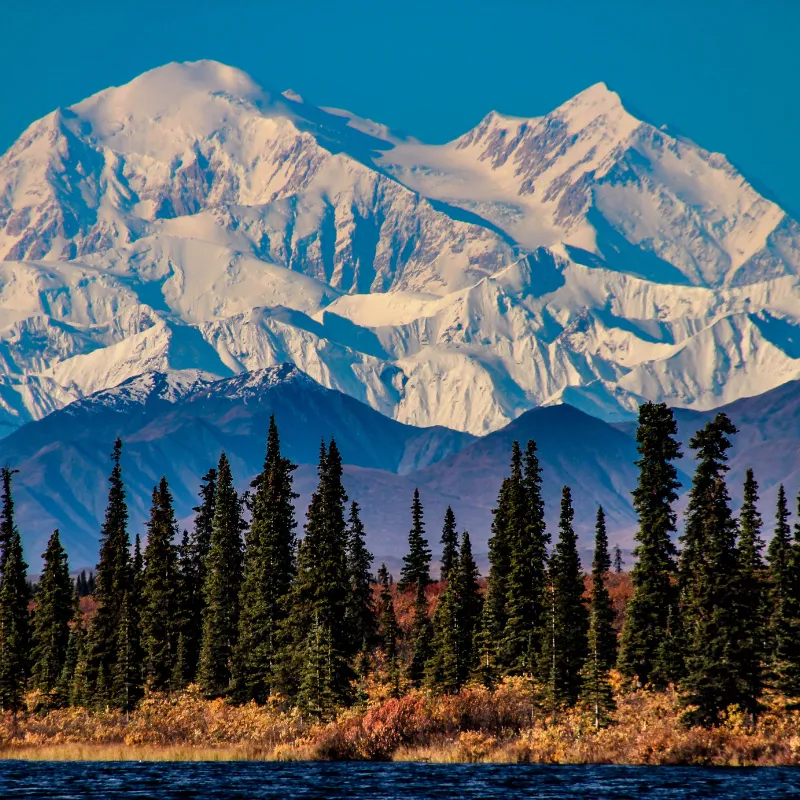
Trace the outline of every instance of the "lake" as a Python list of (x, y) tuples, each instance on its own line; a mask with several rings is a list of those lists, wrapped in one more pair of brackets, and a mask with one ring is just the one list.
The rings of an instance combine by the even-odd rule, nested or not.
[(139, 800), (186, 800), (193, 798), (260, 800), (268, 798), (357, 798), (366, 800), (395, 799), (457, 798), (461, 800), (513, 800), (517, 798), (546, 798), (594, 800), (647, 797), (659, 800), (695, 798), (756, 800), (800, 797), (800, 768), (729, 769), (669, 767), (473, 765), (397, 763), (264, 763), (242, 762), (209, 763), (197, 762), (38, 762), (0, 761), (0, 798), (39, 798), (73, 800), (80, 798), (135, 798)]

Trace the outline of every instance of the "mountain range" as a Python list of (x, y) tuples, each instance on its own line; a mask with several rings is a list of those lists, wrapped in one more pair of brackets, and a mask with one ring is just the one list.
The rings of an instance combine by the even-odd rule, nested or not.
[(160, 67), (34, 122), (0, 159), (0, 425), (5, 460), (19, 468), (20, 514), (35, 549), (58, 524), (77, 560), (94, 563), (109, 448), (116, 434), (124, 437), (133, 524), (141, 527), (151, 486), (168, 464), (180, 515), (188, 519), (199, 477), (226, 448), (242, 489), (259, 467), (268, 412), (275, 411), (297, 474), (301, 507), (311, 490), (320, 437), (335, 435), (345, 454), (348, 490), (366, 508), (375, 555), (397, 558), (405, 538), (405, 516), (414, 485), (425, 493), (432, 539), (448, 502), (472, 531), (479, 553), (488, 535), (491, 509), (513, 439), (537, 438), (545, 465), (545, 496), (552, 513), (562, 482), (577, 486), (579, 529), (588, 534), (595, 504), (602, 501), (623, 546), (630, 547), (634, 448), (630, 424), (642, 399), (664, 401), (676, 408), (684, 440), (718, 406), (729, 408), (742, 433), (732, 465), (732, 482), (755, 459), (769, 499), (779, 480), (797, 481), (794, 381), (800, 377), (800, 227), (777, 203), (761, 194), (723, 156), (638, 117), (604, 84), (593, 85), (545, 116), (516, 119), (492, 111), (476, 127), (444, 145), (427, 144), (345, 111), (314, 106), (295, 93), (266, 90), (235, 68), (206, 61)]
[(32, 123), (0, 161), (0, 417), (5, 431), (143, 372), (198, 369), (217, 379), (290, 361), (326, 387), (336, 389), (407, 425), (444, 426), (480, 435), (499, 429), (530, 408), (564, 401), (609, 421), (629, 419), (642, 397), (700, 410), (764, 392), (800, 375), (800, 227), (777, 204), (759, 194), (725, 158), (635, 117), (609, 88), (598, 83), (543, 117), (520, 119), (491, 113), (472, 130), (447, 145), (427, 145), (347, 112), (314, 107), (294, 93), (265, 91), (239, 70), (210, 61), (167, 65)]

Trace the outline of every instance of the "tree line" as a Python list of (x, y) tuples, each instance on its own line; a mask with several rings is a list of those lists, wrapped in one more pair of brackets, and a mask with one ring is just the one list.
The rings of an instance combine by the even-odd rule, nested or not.
[[(4, 710), (18, 711), (28, 690), (36, 690), (48, 705), (131, 710), (147, 692), (177, 690), (194, 682), (206, 697), (262, 703), (271, 698), (321, 718), (364, 700), (368, 680), (380, 680), (395, 697), (415, 686), (451, 694), (472, 680), (491, 686), (511, 675), (532, 679), (537, 703), (552, 712), (581, 703), (592, 712), (596, 726), (607, 724), (614, 706), (610, 672), (616, 668), (629, 686), (679, 687), (687, 724), (715, 725), (734, 706), (756, 716), (765, 687), (800, 697), (800, 523), (790, 527), (786, 493), (780, 486), (774, 536), (765, 555), (756, 479), (748, 469), (739, 516), (733, 515), (726, 479), (728, 454), (736, 428), (722, 412), (689, 440), (695, 464), (682, 533), (677, 542), (678, 461), (683, 455), (672, 411), (664, 404), (642, 404), (636, 437), (639, 475), (632, 499), (638, 518), (631, 596), (620, 632), (607, 583), (612, 567), (604, 510), (597, 508), (594, 557), (589, 577), (580, 568), (571, 489), (563, 487), (556, 542), (546, 527), (541, 468), (535, 442), (512, 445), (509, 475), (503, 480), (493, 514), (487, 581), (480, 580), (467, 531), (459, 534), (454, 512), (448, 507), (442, 528), (440, 590), (433, 614), (432, 560), (419, 491), (413, 495), (407, 552), (397, 586), (383, 564), (374, 578), (358, 503), (349, 501), (342, 483), (342, 460), (335, 441), (320, 444), (317, 486), (307, 511), (303, 537), (297, 536), (292, 462), (282, 454), (276, 420), (270, 420), (264, 465), (246, 492), (237, 493), (226, 454), (202, 479), (193, 525), (180, 536), (166, 477), (154, 487), (144, 550), (138, 534), (131, 544), (119, 439), (115, 444), (97, 570), (73, 583), (57, 530), (48, 541), (41, 578), (32, 600), (12, 498), (13, 469), (3, 468), (0, 516), (0, 704)], [(398, 603), (410, 607), (410, 624), (398, 623)], [(79, 603), (91, 587), (93, 613), (86, 614)], [(622, 570), (621, 554), (616, 547), (613, 569)]]

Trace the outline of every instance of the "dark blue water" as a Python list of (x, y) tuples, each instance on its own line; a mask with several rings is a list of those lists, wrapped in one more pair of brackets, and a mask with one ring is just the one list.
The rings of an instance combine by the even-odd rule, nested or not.
[(697, 798), (747, 800), (770, 800), (800, 798), (800, 770), (783, 768), (737, 769), (676, 768), (671, 767), (464, 765), (339, 763), (241, 763), (11, 762), (0, 763), (0, 798), (40, 798), (74, 800), (81, 798), (127, 798), (165, 800), (194, 798), (262, 800), (266, 798), (357, 798), (361, 800), (447, 798), (462, 800), (514, 800), (518, 798), (546, 798), (596, 800)]

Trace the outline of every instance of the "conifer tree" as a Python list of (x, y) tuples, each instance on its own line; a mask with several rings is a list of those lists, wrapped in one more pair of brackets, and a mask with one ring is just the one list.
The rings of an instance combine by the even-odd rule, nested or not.
[(60, 542), (59, 531), (55, 530), (51, 536), (43, 556), (44, 562), (36, 599), (36, 605), (32, 620), (32, 660), (31, 683), (35, 689), (48, 693), (55, 689), (60, 679), (64, 667), (69, 639), (69, 624), (74, 612), (74, 593), (67, 560), (67, 555)]
[(399, 628), (395, 614), (393, 600), (390, 590), (390, 577), (384, 562), (378, 572), (378, 583), (380, 587), (380, 610), (379, 633), (384, 653), (387, 672), (387, 677), (392, 688), (392, 696), (399, 697), (399, 683), (400, 675), (398, 661), (397, 643), (399, 636)]
[(170, 687), (177, 650), (180, 618), (177, 549), (173, 541), (178, 532), (171, 494), (165, 477), (161, 477), (160, 484), (153, 489), (150, 518), (147, 524), (147, 544), (144, 556), (144, 571), (142, 577), (141, 618), (141, 643), (144, 655), (144, 680), (148, 690), (163, 691)]
[(512, 466), (509, 491), (508, 535), (510, 559), (510, 566), (507, 584), (506, 611), (507, 615), (503, 646), (503, 663), (510, 674), (533, 674), (542, 648), (541, 640), (545, 621), (545, 581), (548, 537), (544, 517), (544, 504), (541, 493), (541, 473), (535, 441), (530, 440), (526, 448), (524, 471), (519, 446), (515, 441), (512, 452)]
[(550, 561), (551, 604), (548, 635), (544, 642), (541, 673), (548, 676), (548, 693), (553, 706), (574, 705), (578, 699), (581, 686), (581, 674), (587, 654), (588, 615), (583, 599), (584, 585), (577, 548), (577, 538), (573, 525), (574, 515), (570, 489), (566, 485), (562, 491), (561, 509), (559, 525), (559, 538)]
[(789, 515), (785, 493), (781, 485), (779, 489), (776, 529), (768, 550), (770, 569), (771, 599), (773, 611), (770, 628), (771, 657), (770, 662), (770, 681), (777, 690), (791, 697), (800, 697), (800, 524), (795, 525), (793, 538), (788, 520)]
[(464, 531), (461, 538), (457, 575), (459, 607), (459, 642), (458, 681), (460, 686), (466, 683), (470, 675), (478, 665), (478, 646), (480, 627), (483, 610), (483, 601), (478, 580), (479, 574), (473, 555), (469, 533)]
[(124, 594), (119, 616), (119, 627), (115, 635), (116, 653), (110, 683), (109, 695), (114, 705), (124, 711), (131, 711), (142, 696), (143, 674), (143, 664), (139, 620), (135, 604), (136, 590), (132, 589)]
[(408, 668), (408, 678), (413, 686), (420, 686), (424, 678), (427, 664), (432, 655), (433, 637), (433, 630), (429, 614), (424, 582), (416, 582), (411, 631), (412, 655)]
[[(88, 632), (85, 626), (80, 608), (77, 604), (70, 634), (70, 642), (68, 646), (68, 651), (74, 651), (74, 668), (65, 671), (63, 678), (70, 706), (88, 708), (91, 704), (89, 673), (89, 644)], [(67, 664), (71, 662), (72, 657), (70, 653)]]
[(633, 593), (626, 612), (626, 619), (621, 638), (618, 665), (621, 672), (629, 678), (637, 677), (642, 684), (670, 678), (674, 667), (666, 661), (670, 655), (669, 641), (675, 629), (667, 624), (677, 619), (677, 596), (672, 580), (676, 567), (675, 560), (676, 550), (672, 537), (676, 530), (676, 516), (672, 507), (680, 485), (673, 461), (681, 457), (680, 444), (675, 438), (677, 429), (672, 410), (665, 405), (648, 402), (640, 406), (637, 439), (639, 477), (633, 503), (638, 516), (637, 546), (633, 552), (637, 560), (631, 574)]
[(615, 545), (614, 550), (614, 571), (616, 574), (620, 574), (623, 572), (623, 568), (624, 564), (622, 556), (622, 552), (619, 545)]
[(730, 438), (737, 430), (725, 413), (720, 413), (691, 439), (689, 446), (697, 452), (697, 462), (689, 498), (679, 572), (681, 583), (681, 608), (687, 644), (685, 663), (686, 673), (681, 683), (686, 707), (685, 718), (692, 723), (713, 725), (730, 705), (746, 705), (740, 673), (739, 644), (744, 635), (738, 602), (739, 584), (738, 561), (735, 542), (736, 530), (724, 477), (727, 471), (727, 451), (732, 445)]
[(298, 699), (302, 708), (315, 715), (326, 716), (338, 705), (347, 705), (352, 699), (351, 680), (355, 677), (348, 659), (350, 641), (344, 624), (349, 588), (347, 561), (347, 528), (345, 520), (346, 494), (342, 484), (342, 462), (335, 441), (331, 440), (327, 451), (322, 443), (318, 472), (319, 481), (308, 510), (304, 538), (299, 548), (297, 573), (292, 600), (292, 611), (286, 625), (294, 634), (294, 644), (290, 652), (293, 659), (295, 675), (300, 678)]
[(203, 628), (203, 614), (205, 606), (204, 588), (206, 576), (206, 564), (210, 547), (213, 524), (216, 506), (216, 492), (217, 472), (216, 468), (212, 468), (203, 476), (199, 496), (202, 502), (193, 509), (195, 516), (193, 525), (181, 547), (179, 564), (182, 608), (180, 635), (183, 643), (183, 665), (180, 669), (183, 681), (190, 682), (196, 678), (199, 661)]
[(28, 605), (29, 597), (27, 578), (27, 565), (24, 560), (20, 535), (15, 523), (11, 484), (13, 471), (5, 466), (0, 472), (2, 484), (2, 510), (0, 514), (0, 542), (2, 549), (0, 556), (0, 708), (5, 711), (17, 712), (22, 704), (24, 687), (29, 671), (30, 642)]
[(408, 555), (404, 556), (400, 582), (398, 584), (398, 589), (402, 592), (411, 587), (421, 586), (423, 590), (431, 583), (430, 570), (431, 553), (425, 534), (423, 507), (420, 499), (419, 490), (415, 489), (411, 508), (412, 514), (412, 527), (408, 537), (409, 549)]
[(739, 677), (744, 685), (744, 708), (754, 715), (759, 709), (758, 699), (763, 689), (763, 664), (767, 656), (766, 649), (768, 612), (765, 593), (764, 578), (765, 567), (762, 556), (764, 543), (761, 537), (762, 520), (758, 510), (758, 487), (753, 471), (750, 467), (746, 472), (743, 493), (743, 503), (739, 513), (738, 556), (739, 579), (737, 597), (740, 609), (739, 613), (743, 624), (739, 644)]
[(448, 506), (445, 513), (442, 535), (441, 540), (442, 550), (440, 576), (440, 580), (446, 580), (458, 557), (458, 536), (455, 516), (452, 508)]
[(252, 519), (246, 542), (240, 605), (239, 635), (234, 673), (234, 697), (241, 702), (252, 700), (264, 703), (272, 690), (278, 656), (280, 627), (286, 617), (289, 594), (295, 570), (295, 519), (293, 501), (297, 496), (293, 491), (292, 473), (297, 467), (281, 455), (278, 429), (273, 415), (270, 420), (265, 460), (262, 472), (253, 481)]
[(97, 609), (92, 619), (88, 647), (87, 680), (96, 701), (100, 706), (113, 701), (110, 696), (109, 677), (114, 672), (117, 654), (117, 634), (121, 627), (123, 600), (131, 580), (130, 541), (127, 528), (128, 514), (121, 465), (122, 442), (117, 438), (112, 453), (112, 470), (109, 480), (110, 485), (104, 522), (102, 527), (99, 560), (96, 572), (96, 581), (94, 597), (97, 602)]
[(53, 698), (57, 706), (62, 707), (69, 705), (71, 689), (79, 656), (79, 648), (78, 635), (83, 633), (82, 614), (80, 607), (80, 597), (76, 594), (72, 595), (71, 614), (68, 629), (68, 637), (61, 670), (53, 694)]
[(349, 590), (346, 601), (345, 625), (350, 641), (349, 651), (351, 655), (361, 652), (368, 652), (368, 648), (374, 640), (376, 632), (372, 587), (374, 579), (370, 571), (373, 556), (366, 547), (364, 526), (360, 518), (360, 508), (354, 500), (351, 504), (347, 527), (347, 565), (349, 577)]
[(510, 485), (510, 479), (505, 477), (499, 491), (497, 505), (493, 511), (492, 534), (488, 542), (490, 568), (487, 583), (487, 588), (477, 646), (479, 664), (476, 671), (476, 676), (485, 686), (492, 686), (499, 676), (501, 669), (500, 660), (503, 635), (507, 621), (506, 608), (507, 585), (510, 566), (510, 558), (507, 527)]
[(210, 547), (206, 563), (206, 576), (204, 584), (204, 596), (203, 633), (198, 674), (198, 682), (206, 697), (217, 697), (225, 695), (229, 687), (231, 676), (231, 659), (237, 638), (239, 615), (239, 596), (242, 568), (242, 537), (243, 525), (240, 499), (235, 489), (227, 456), (222, 452), (217, 469), (215, 506)]
[(592, 587), (589, 617), (588, 652), (583, 674), (583, 682), (581, 698), (593, 715), (595, 727), (598, 728), (607, 723), (610, 712), (614, 705), (609, 676), (609, 672), (616, 660), (616, 637), (613, 627), (614, 613), (611, 599), (605, 584), (611, 565), (608, 549), (608, 542), (604, 512), (601, 505), (597, 513), (594, 554), (592, 569)]

